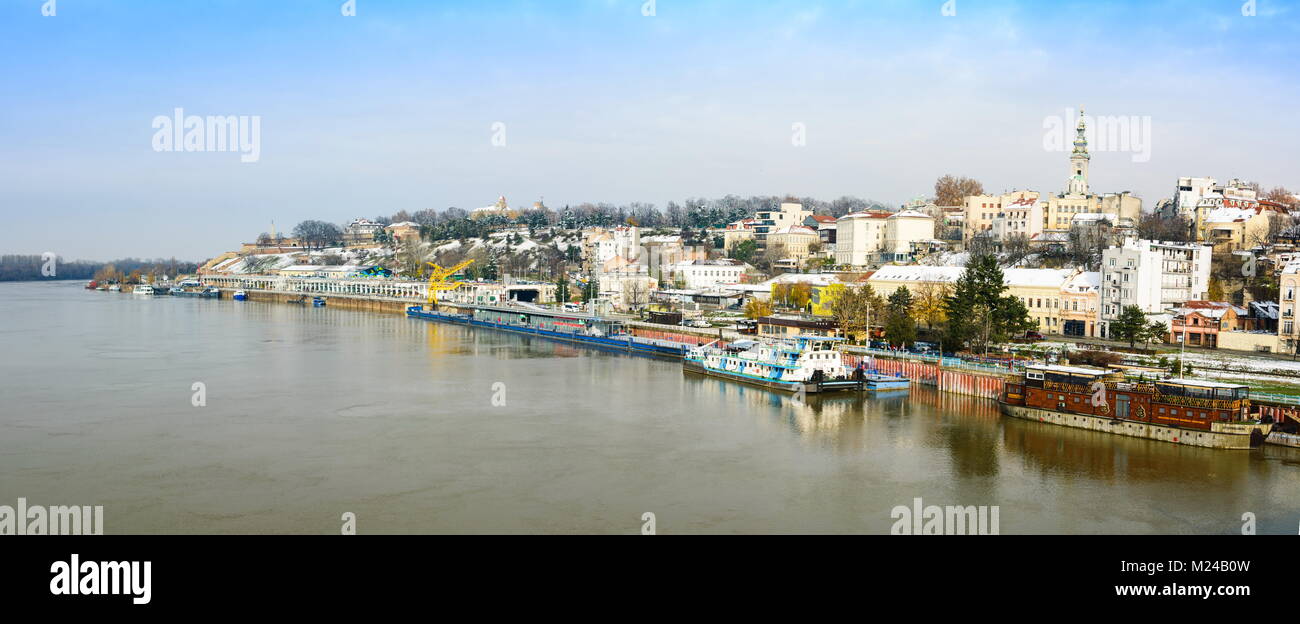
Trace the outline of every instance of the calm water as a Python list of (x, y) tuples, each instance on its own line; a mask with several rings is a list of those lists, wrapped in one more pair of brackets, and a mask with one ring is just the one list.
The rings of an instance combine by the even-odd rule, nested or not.
[[(359, 532), (639, 532), (643, 512), (655, 512), (658, 532), (889, 532), (891, 509), (921, 496), (927, 504), (1000, 505), (1002, 533), (1237, 533), (1243, 511), (1256, 513), (1260, 532), (1295, 533), (1300, 525), (1300, 453), (1287, 449), (1223, 452), (1120, 438), (1001, 418), (992, 403), (917, 389), (906, 399), (827, 398), (800, 406), (786, 396), (681, 373), (677, 363), (379, 314), (286, 305), (137, 296), (82, 290), (78, 282), (0, 284), (0, 504), (101, 504), (109, 533), (338, 533), (343, 512), (356, 513)], [(206, 384), (206, 407), (191, 405), (195, 382)], [(494, 383), (504, 384), (505, 406), (493, 406)]]

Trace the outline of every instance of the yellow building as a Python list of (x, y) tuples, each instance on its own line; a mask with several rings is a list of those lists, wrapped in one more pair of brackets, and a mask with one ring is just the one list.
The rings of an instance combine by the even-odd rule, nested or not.
[[(1007, 294), (1021, 300), (1027, 308), (1029, 317), (1037, 323), (1040, 332), (1058, 334), (1063, 332), (1063, 286), (1078, 272), (1073, 269), (1003, 269), (1004, 282), (1007, 286)], [(932, 283), (952, 285), (964, 274), (965, 267), (907, 265), (903, 266), (885, 266), (870, 276), (867, 282), (879, 296), (887, 298), (899, 288), (905, 286), (915, 294), (920, 283)]]
[(769, 249), (780, 247), (782, 251), (782, 258), (804, 259), (810, 255), (809, 246), (821, 243), (820, 234), (811, 228), (801, 225), (789, 225), (768, 234), (767, 239), (767, 245)]

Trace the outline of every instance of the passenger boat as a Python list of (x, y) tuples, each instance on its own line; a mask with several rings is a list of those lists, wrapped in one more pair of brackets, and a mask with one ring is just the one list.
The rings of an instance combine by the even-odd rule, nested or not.
[(627, 331), (622, 321), (587, 314), (547, 309), (535, 306), (452, 305), (446, 307), (457, 311), (441, 311), (417, 305), (406, 308), (408, 317), (426, 320), (495, 329), (566, 342), (579, 343), (602, 348), (679, 358), (683, 356), (690, 345), (678, 342), (634, 336)]
[(122, 287), (118, 284), (113, 284), (108, 287), (108, 291), (115, 292), (120, 292)]
[(210, 287), (200, 290), (191, 290), (178, 286), (170, 289), (169, 294), (173, 296), (188, 297), (211, 298), (220, 298), (221, 290), (215, 287)]
[(683, 361), (683, 370), (784, 391), (811, 393), (839, 391), (907, 391), (911, 385), (907, 377), (874, 374), (862, 369), (851, 369), (844, 364), (843, 354), (834, 347), (839, 338), (814, 336), (797, 336), (789, 340), (763, 341), (744, 340), (722, 347), (712, 343), (691, 349)]
[(98, 288), (98, 282), (95, 280), (91, 280), (85, 285), (85, 289), (94, 290)]
[(1221, 449), (1248, 449), (1262, 444), (1274, 426), (1250, 418), (1249, 386), (1202, 380), (1170, 379), (1161, 380), (1126, 379), (1122, 373), (1099, 368), (1055, 365), (1031, 365), (1007, 382), (999, 402), (1002, 413), (1016, 418), (1187, 445)]
[(243, 301), (247, 300), (247, 296), (244, 290), (239, 290), (234, 293), (233, 298), (236, 301)]
[(150, 296), (154, 294), (154, 288), (150, 285), (143, 284), (141, 285), (137, 285), (132, 289), (133, 294), (140, 295), (150, 295)]

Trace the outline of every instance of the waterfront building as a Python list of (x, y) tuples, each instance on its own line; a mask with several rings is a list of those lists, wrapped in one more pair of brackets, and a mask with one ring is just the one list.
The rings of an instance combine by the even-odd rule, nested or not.
[(1212, 249), (1198, 244), (1161, 242), (1128, 238), (1120, 245), (1106, 248), (1102, 258), (1098, 331), (1099, 337), (1110, 337), (1109, 324), (1118, 319), (1124, 307), (1134, 305), (1148, 315), (1161, 314), (1190, 300), (1203, 300), (1208, 290)]
[(773, 339), (792, 338), (798, 336), (808, 336), (835, 337), (839, 336), (839, 329), (833, 321), (808, 315), (780, 314), (758, 318), (758, 336)]
[(544, 282), (521, 282), (509, 283), (482, 281), (468, 281), (461, 283), (453, 290), (439, 294), (439, 301), (445, 303), (492, 305), (504, 304), (508, 302), (549, 303), (556, 301), (556, 284)]
[(1186, 302), (1177, 309), (1172, 319), (1168, 341), (1175, 344), (1179, 344), (1186, 340), (1186, 345), (1196, 347), (1217, 348), (1220, 332), (1236, 331), (1245, 327), (1243, 322), (1249, 313), (1246, 309), (1225, 301), (1208, 301), (1195, 300)]

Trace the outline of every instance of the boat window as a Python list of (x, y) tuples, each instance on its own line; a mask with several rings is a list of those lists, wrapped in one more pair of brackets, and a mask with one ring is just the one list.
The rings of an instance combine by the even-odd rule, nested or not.
[(1040, 371), (1027, 371), (1025, 376), (1029, 379), (1041, 380), (1044, 379), (1044, 374)]

